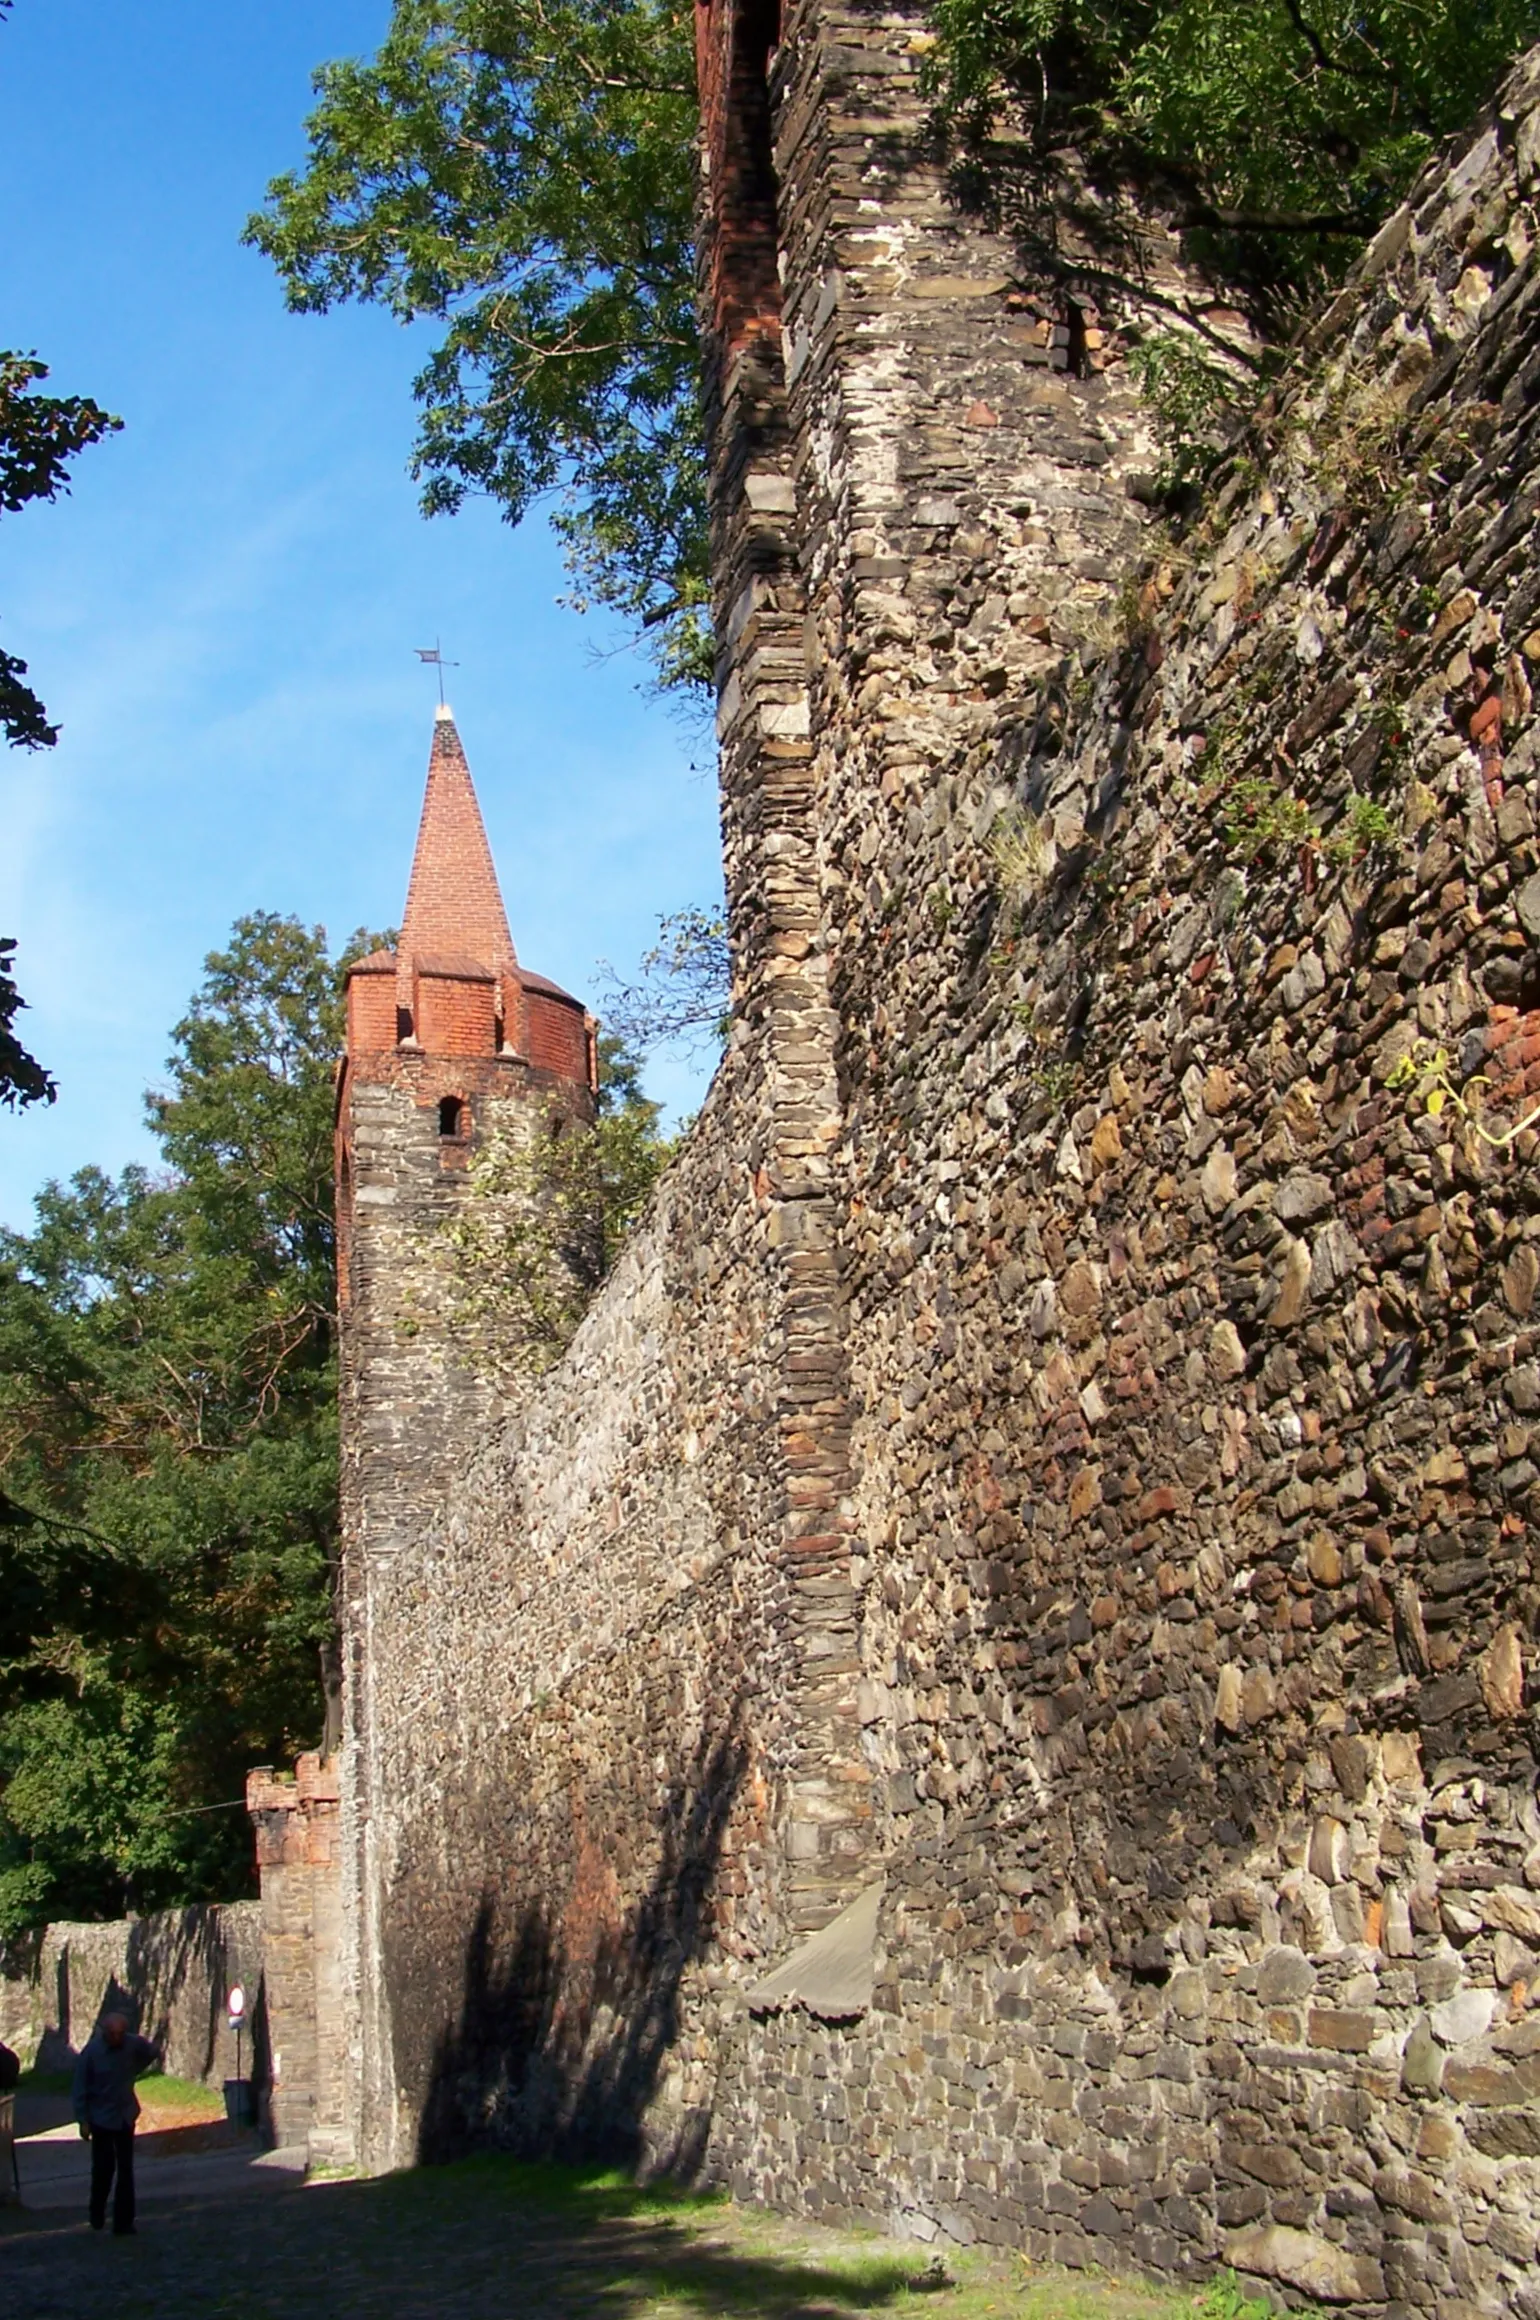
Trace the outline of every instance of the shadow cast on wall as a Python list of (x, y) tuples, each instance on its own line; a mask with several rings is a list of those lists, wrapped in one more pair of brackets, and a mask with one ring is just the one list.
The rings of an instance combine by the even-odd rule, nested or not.
[[(163, 1912), (131, 1922), (127, 1951), (127, 1978), (130, 1989), (139, 1995), (136, 2010), (146, 2013), (138, 2026), (158, 2044), (167, 2045), (177, 2022), (180, 2072), (207, 2081), (216, 2075), (224, 2051), (225, 2067), (231, 2067), (226, 2005), (229, 1986), (240, 1977), (240, 1964), (215, 1913), (195, 1906), (176, 1912)], [(265, 1989), (259, 1974), (249, 1995), (243, 2066), (245, 2075), (260, 2086), (268, 2083), (269, 2067)]]
[(23, 1958), (37, 1995), (27, 2001), (38, 2024), (33, 2066), (46, 2072), (68, 2069), (106, 2012), (118, 2011), (165, 2052), (165, 2068), (183, 2077), (210, 2080), (234, 2067), (234, 2051), (226, 2014), (227, 1991), (239, 1980), (248, 1988), (247, 2030), (241, 2060), (246, 2075), (262, 2085), (269, 2075), (268, 2036), (255, 1922), (243, 1932), (239, 1913), (200, 1904), (137, 1919), (52, 1929)]
[[(750, 1755), (737, 1704), (722, 1729), (704, 1736), (687, 1769), (675, 1777), (655, 1826), (656, 1860), (646, 1888), (634, 1901), (594, 1918), (575, 1905), (577, 1881), (562, 1900), (545, 1893), (521, 1902), (510, 1920), (498, 1892), (484, 1889), (464, 1951), (459, 2019), (437, 2041), (418, 2138), (419, 2161), (440, 2161), (489, 2144), (528, 2156), (595, 2159), (690, 2181), (702, 2167), (710, 2126), (709, 2108), (687, 2113), (660, 2139), (647, 2120), (666, 2058), (679, 2038), (683, 1979), (713, 1938), (711, 1890)], [(516, 1843), (509, 1850), (535, 1868), (541, 1850)]]

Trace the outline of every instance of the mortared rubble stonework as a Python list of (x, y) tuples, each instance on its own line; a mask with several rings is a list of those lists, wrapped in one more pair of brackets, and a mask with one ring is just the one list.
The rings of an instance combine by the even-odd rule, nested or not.
[[(800, 2211), (1182, 2278), (1216, 2267), (1365, 2316), (1540, 2314), (1540, 1849), (1533, 1666), (1540, 1621), (1540, 1226), (1529, 1110), (1540, 1096), (1540, 444), (1540, 57), (1421, 182), (1303, 343), (1180, 558), (1148, 530), (1153, 443), (1125, 361), (1148, 296), (1232, 329), (1155, 219), (1121, 290), (1072, 202), (1049, 270), (957, 209), (925, 139), (923, 10), (806, 0), (772, 24), (731, 0), (702, 0), (704, 324), (734, 1032), (703, 1112), (560, 1366), (507, 1405), (433, 1320), (412, 1335), (411, 1232), (464, 1182), (435, 1140), (439, 1096), (519, 1103), (530, 1054), (351, 1051), (343, 1082), (348, 1733), (340, 1775), (347, 2120), (369, 2168), (491, 2141), (670, 2166)], [(1484, 1142), (1426, 1075), (1444, 1079), (1508, 1141)]]

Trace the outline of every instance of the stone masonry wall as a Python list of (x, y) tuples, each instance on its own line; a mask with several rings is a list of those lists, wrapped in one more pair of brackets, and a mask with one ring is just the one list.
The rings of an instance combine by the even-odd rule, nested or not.
[(439, 2153), (489, 2130), (524, 2148), (600, 2148), (697, 2164), (710, 2114), (716, 2036), (702, 2025), (732, 1960), (765, 1956), (795, 1922), (809, 1852), (795, 1832), (805, 1770), (797, 1745), (804, 1658), (829, 1660), (820, 1581), (778, 1555), (788, 1487), (776, 1449), (786, 1333), (776, 1207), (764, 1182), (769, 1124), (752, 1091), (764, 1082), (735, 1056), (722, 1069), (704, 1120), (564, 1360), (494, 1437), (416, 1548), (377, 1573), (372, 1620), (391, 1648), (376, 1690), (370, 1776), (381, 1941), (377, 1985), (389, 1998), (394, 2104), (361, 2122), (366, 2164)]
[[(1429, 177), (1302, 350), (1194, 540), (1173, 548), (1141, 512), (1152, 448), (1121, 359), (1143, 313), (1088, 252), (1046, 273), (961, 215), (925, 152), (917, 11), (810, 6), (789, 16), (769, 68), (785, 330), (718, 346), (712, 413), (725, 837), (737, 989), (736, 1040), (696, 1130), (570, 1350), (381, 1573), (374, 1599), (370, 1919), (392, 2074), (362, 2145), (372, 2165), (476, 2138), (664, 2159), (785, 2205), (1083, 2261), (1246, 2276), (1361, 2313), (1540, 2314), (1534, 2170), (1540, 2162), (1540, 1837), (1531, 1697), (1540, 1480), (1533, 1132), (1496, 1148), (1468, 1131), (1478, 1073), (1498, 1135), (1540, 1091), (1540, 903), (1529, 670), (1540, 657), (1533, 415), (1540, 356), (1534, 229), (1540, 76), (1526, 65), (1493, 120)], [(871, 2009), (837, 2025), (744, 2004), (763, 1971), (879, 1873), (885, 1882)], [(1154, 226), (1134, 285), (1198, 312), (1204, 300)]]
[[(463, 1207), (474, 1159), (496, 1137), (517, 1148), (547, 1132), (551, 1114), (587, 1110), (588, 1091), (511, 1056), (423, 1055), (396, 1050), (350, 1054), (338, 1089), (339, 1248), (343, 1310), (340, 1412), (343, 1564), (340, 1594), (345, 1745), (339, 1770), (342, 2044), (348, 2051), (354, 2093), (342, 2139), (372, 2147), (373, 2116), (392, 2116), (396, 2082), (390, 2054), (389, 2013), (380, 1990), (375, 1775), (386, 1754), (374, 1745), (377, 1689), (389, 1725), (394, 1636), (374, 1618), (378, 1584), (397, 1554), (410, 1547), (508, 1399), (493, 1326), (467, 1309), (447, 1235)], [(454, 1135), (441, 1133), (440, 1102), (448, 1094), (459, 1102)], [(313, 2091), (307, 2067), (298, 2104), (304, 2111)]]
[[(17, 2051), (25, 2068), (65, 2069), (88, 2038), (109, 2001), (119, 2003), (145, 2034), (164, 2047), (164, 2068), (175, 2075), (216, 2083), (235, 2074), (235, 2042), (228, 2028), (224, 2003), (231, 1985), (243, 1984), (253, 2018), (258, 2015), (262, 1969), (261, 1923), (256, 1902), (194, 1907), (104, 1923), (59, 1923), (0, 1959), (0, 2039)], [(248, 2074), (259, 2073), (262, 2057), (247, 2037), (242, 2064)]]
[(266, 2072), (264, 2124), (278, 2147), (307, 2149), (316, 2161), (349, 2161), (353, 2155), (344, 2094), (347, 2015), (342, 1979), (340, 1794), (335, 1762), (304, 1754), (292, 1776), (276, 1776), (266, 1767), (248, 1775), (247, 1805), (255, 1826), (264, 1975)]
[[(1540, 1860), (1529, 1665), (1536, 1629), (1533, 1135), (1496, 1150), (1425, 1093), (1437, 1051), (1456, 1091), (1484, 1072), (1495, 1127), (1518, 1122), (1540, 1086), (1530, 665), (1539, 652), (1533, 436), (1540, 294), (1531, 246), (1540, 82), (1531, 64), (1456, 162), (1434, 171), (1323, 321), (1227, 485), (1189, 578), (1157, 561), (1106, 669), (1083, 649), (1043, 697), (1008, 604), (993, 614), (1002, 708), (987, 731), (921, 642), (988, 591), (997, 554), (963, 497), (939, 587), (910, 551), (888, 623), (910, 646), (826, 725), (827, 906), (848, 1110), (843, 1251), (862, 1532), (881, 1541), (864, 1589), (871, 1747), (887, 1778), (886, 1961), (870, 2023), (844, 2032), (769, 2023), (754, 2033), (757, 2105), (723, 2137), (742, 2189), (1020, 2241), (1039, 2254), (1177, 2269), (1216, 2260), (1337, 2304), (1457, 2313), (1540, 2310), (1535, 2238)], [(850, 637), (863, 577), (852, 561), (838, 612)], [(910, 744), (917, 774), (876, 778)]]

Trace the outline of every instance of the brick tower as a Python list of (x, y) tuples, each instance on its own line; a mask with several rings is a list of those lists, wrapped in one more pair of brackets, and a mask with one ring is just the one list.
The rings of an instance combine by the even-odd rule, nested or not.
[(445, 1257), (444, 1228), (476, 1193), (471, 1163), (488, 1136), (544, 1134), (553, 1115), (589, 1123), (595, 1114), (596, 1026), (577, 999), (519, 965), (463, 746), (449, 708), (440, 706), (435, 722), (422, 815), (398, 948), (365, 956), (348, 974), (346, 1048), (338, 1079), (336, 1149), (342, 1373), (340, 1396), (344, 1741), (341, 1774), (342, 1872), (347, 1928), (343, 1976), (351, 2022), (354, 2127), (367, 2144), (377, 2106), (391, 2103), (394, 2078), (376, 1984), (379, 1890), (391, 1867), (377, 1859), (375, 1793), (410, 1742), (411, 1703), (398, 1696), (396, 1622), (412, 1616), (423, 1539), (452, 1476), (463, 1468), (503, 1403), (487, 1342), (457, 1302)]
[[(518, 963), (465, 753), (449, 709), (440, 707), (435, 724), (424, 804), (398, 949), (370, 954), (352, 967), (347, 983), (347, 1046), (338, 1081), (337, 1206), (344, 1376), (342, 1425), (344, 1529), (354, 1560), (392, 1553), (415, 1537), (468, 1446), (481, 1435), (494, 1398), (493, 1383), (445, 1303), (440, 1228), (467, 1196), (469, 1162), (490, 1131), (562, 1110), (586, 1121), (594, 1109), (594, 1025), (578, 1001)], [(403, 1421), (409, 1414), (414, 1432), (411, 1458), (401, 1456)]]

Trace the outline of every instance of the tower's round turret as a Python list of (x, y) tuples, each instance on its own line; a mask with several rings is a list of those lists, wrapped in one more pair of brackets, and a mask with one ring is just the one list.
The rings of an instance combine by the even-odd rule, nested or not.
[(347, 980), (347, 1071), (409, 1084), (425, 1108), (455, 1094), (469, 1110), (481, 1071), (466, 1067), (515, 1065), (535, 1083), (568, 1088), (580, 1113), (590, 1110), (596, 1085), (595, 1025), (578, 999), (518, 962), (466, 756), (450, 711), (441, 706), (436, 716), (425, 797), (399, 944), (356, 961)]
[[(341, 1300), (346, 1311), (366, 1273), (380, 1294), (408, 1295), (403, 1283), (433, 1231), (474, 1190), (467, 1164), (488, 1135), (498, 1131), (524, 1141), (549, 1124), (593, 1121), (597, 1086), (596, 1024), (577, 998), (518, 962), (467, 760), (450, 711), (441, 706), (436, 717), (423, 809), (399, 942), (354, 962), (346, 985), (346, 1050), (339, 1073), (337, 1108), (337, 1202)], [(355, 1310), (350, 1324), (355, 1343), (369, 1327)], [(391, 1235), (411, 1224), (399, 1246)]]

